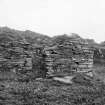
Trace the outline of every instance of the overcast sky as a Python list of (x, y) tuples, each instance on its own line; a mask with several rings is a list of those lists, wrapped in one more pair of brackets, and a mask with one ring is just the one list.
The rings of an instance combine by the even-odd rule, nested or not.
[(7, 26), (11, 28), (22, 30), (30, 30), (41, 33), (53, 36), (54, 35), (58, 35), (66, 33), (68, 34), (72, 33), (76, 33), (83, 37), (84, 38), (92, 38), (96, 40), (97, 42), (104, 41), (105, 41), (105, 0), (0, 0), (0, 26)]

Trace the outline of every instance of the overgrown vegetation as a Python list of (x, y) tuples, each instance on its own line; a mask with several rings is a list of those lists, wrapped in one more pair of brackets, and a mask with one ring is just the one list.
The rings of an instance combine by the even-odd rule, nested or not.
[(74, 83), (71, 85), (60, 83), (56, 81), (50, 80), (46, 79), (48, 80), (43, 79), (45, 80), (31, 81), (27, 83), (25, 82), (4, 81), (4, 83), (0, 83), (0, 105), (104, 105), (105, 103), (105, 85), (101, 83), (95, 83), (95, 82), (90, 85), (90, 84), (85, 85), (84, 83), (82, 84), (78, 83)]

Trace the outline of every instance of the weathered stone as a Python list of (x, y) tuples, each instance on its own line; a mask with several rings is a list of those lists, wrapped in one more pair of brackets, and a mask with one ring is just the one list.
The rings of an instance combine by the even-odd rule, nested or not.
[(79, 68), (87, 68), (87, 65), (83, 64), (82, 65), (78, 65)]
[[(82, 41), (81, 43), (79, 40), (73, 40), (69, 42), (71, 44), (66, 44), (66, 43), (63, 45), (57, 46), (56, 44), (56, 47), (50, 47), (45, 49), (45, 52), (47, 56), (46, 59), (47, 67), (48, 65), (50, 69), (47, 70), (50, 71), (51, 69), (51, 73), (62, 72), (71, 72), (69, 71), (73, 72), (71, 71), (80, 72), (86, 72), (90, 71), (91, 67), (92, 69), (93, 61), (93, 51), (90, 50), (92, 49), (87, 46), (86, 46), (85, 42), (84, 45)], [(55, 54), (51, 52), (55, 52), (56, 50), (56, 54)]]
[(85, 74), (87, 74), (88, 75), (92, 77), (93, 77), (93, 75), (92, 71)]
[(87, 65), (88, 68), (92, 68), (93, 66), (93, 64), (91, 64)]

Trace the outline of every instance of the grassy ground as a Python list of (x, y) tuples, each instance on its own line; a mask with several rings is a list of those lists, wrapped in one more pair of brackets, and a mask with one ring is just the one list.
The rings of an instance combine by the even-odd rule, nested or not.
[[(15, 80), (18, 78), (20, 78), (21, 77), (17, 77), (13, 74), (9, 73), (5, 74), (6, 73), (1, 74), (0, 72), (0, 105), (105, 105), (105, 84), (100, 81), (96, 81), (99, 79), (104, 80), (105, 76), (105, 70), (104, 66), (102, 66), (96, 65), (98, 66), (94, 66), (95, 74), (96, 77), (95, 78), (85, 79), (82, 77), (78, 75), (77, 77), (73, 79), (73, 84), (66, 84), (55, 81), (51, 79), (34, 80), (26, 81), (27, 82), (21, 80), (17, 81)], [(16, 79), (12, 79), (15, 78), (16, 78)]]
[(95, 65), (94, 65), (93, 69), (94, 79), (103, 81), (105, 84), (105, 65), (97, 64)]
[(60, 83), (59, 82), (51, 80), (52, 79), (44, 79), (46, 80), (41, 80), (26, 82), (7, 81), (1, 81), (0, 84), (0, 105), (105, 105), (105, 85), (101, 83), (97, 83), (90, 81), (87, 85), (87, 81), (81, 82), (81, 80), (75, 81), (75, 83), (71, 84), (73, 85)]

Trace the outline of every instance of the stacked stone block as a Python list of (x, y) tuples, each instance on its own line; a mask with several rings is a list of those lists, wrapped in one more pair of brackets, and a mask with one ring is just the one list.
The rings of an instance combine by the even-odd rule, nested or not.
[(93, 51), (89, 46), (88, 48), (88, 44), (84, 41), (83, 43), (80, 39), (78, 40), (72, 40), (61, 45), (57, 45), (50, 47), (46, 47), (45, 50), (47, 56), (46, 59), (46, 63), (48, 71), (48, 73), (49, 75), (59, 73), (72, 73), (76, 72), (87, 73), (87, 74), (91, 72), (92, 72), (93, 60)]
[(26, 47), (28, 48), (29, 46), (28, 44), (15, 41), (11, 42), (13, 41), (6, 43), (1, 43), (0, 46), (0, 68), (1, 66), (0, 71), (9, 71), (18, 72), (19, 70), (23, 70), (23, 69), (27, 70), (31, 70), (32, 68), (32, 57), (29, 53), (25, 53), (28, 52), (23, 48)]

